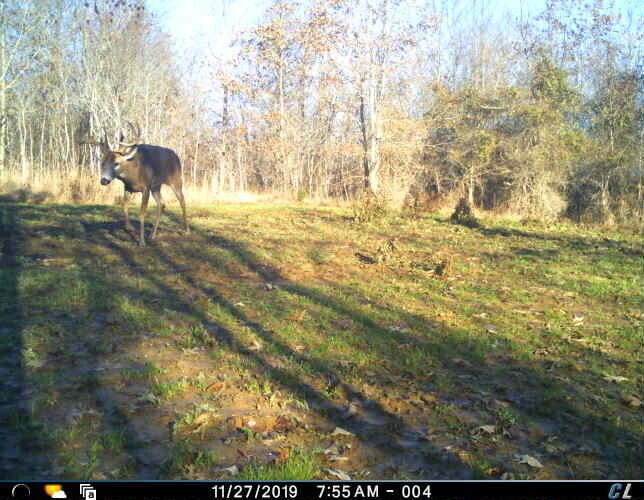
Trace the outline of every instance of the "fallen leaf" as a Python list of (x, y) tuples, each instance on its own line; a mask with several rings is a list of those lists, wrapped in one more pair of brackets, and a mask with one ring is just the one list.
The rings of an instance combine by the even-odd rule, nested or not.
[(273, 430), (276, 432), (282, 432), (280, 433), (286, 432), (290, 430), (294, 427), (292, 420), (287, 417), (283, 415), (277, 417)]
[(219, 390), (223, 389), (225, 384), (222, 382), (214, 382), (206, 387), (206, 391), (211, 392), (219, 391)]
[(432, 404), (436, 402), (437, 400), (436, 396), (432, 395), (434, 394), (423, 393), (422, 395), (421, 393), (420, 399), (427, 404)]
[(624, 382), (629, 380), (628, 378), (621, 376), (615, 376), (608, 374), (604, 374), (603, 377), (606, 381), (613, 382)]
[(259, 351), (263, 348), (262, 347), (261, 343), (256, 340), (254, 341), (253, 341), (252, 345), (248, 347), (248, 350), (251, 351)]
[(485, 326), (485, 330), (489, 333), (493, 333), (491, 334), (497, 333), (497, 330), (495, 326), (493, 325), (488, 325), (490, 324), (486, 325)]
[(211, 414), (209, 413), (201, 413), (201, 414), (197, 416), (194, 420), (194, 424), (197, 425), (201, 425), (207, 422), (211, 418)]
[(228, 473), (232, 476), (237, 476), (239, 473), (239, 467), (238, 469), (237, 465), (232, 465), (232, 466), (222, 469), (223, 472), (227, 472)]
[(622, 395), (622, 402), (628, 406), (633, 408), (637, 408), (641, 407), (642, 403), (643, 402), (634, 396), (630, 395)]
[(288, 459), (290, 455), (290, 453), (288, 449), (284, 449), (279, 451), (279, 452), (275, 458), (274, 462), (278, 464), (282, 463)]
[(501, 469), (497, 467), (492, 467), (484, 470), (484, 474), (486, 477), (490, 477), (497, 476), (500, 474), (501, 474)]
[(351, 477), (345, 472), (339, 469), (325, 468), (324, 471), (333, 476), (336, 477), (341, 480), (347, 481), (351, 480)]
[(340, 427), (336, 427), (331, 433), (331, 435), (340, 435), (349, 436), (353, 436), (355, 435), (351, 432), (347, 430)]
[(482, 434), (480, 433), (491, 435), (496, 433), (496, 427), (493, 425), (484, 425), (476, 428), (473, 431), (474, 434)]
[(517, 456), (518, 460), (519, 463), (526, 464), (534, 468), (543, 468), (543, 465), (535, 458), (529, 455), (525, 454), (526, 455), (519, 455)]

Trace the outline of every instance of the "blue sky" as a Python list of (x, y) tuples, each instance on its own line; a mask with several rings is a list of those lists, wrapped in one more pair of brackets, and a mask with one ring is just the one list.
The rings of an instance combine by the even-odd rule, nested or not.
[[(180, 54), (191, 51), (227, 54), (230, 43), (239, 32), (248, 29), (257, 24), (271, 1), (267, 0), (148, 0), (147, 5), (158, 17), (165, 31), (172, 36), (176, 44), (176, 50)], [(521, 5), (533, 12), (542, 9), (545, 0), (497, 0), (489, 2), (493, 8), (500, 10), (510, 9), (519, 12)]]
[(180, 1), (166, 0), (148, 0), (147, 5), (158, 17), (165, 31), (171, 35), (175, 41), (177, 53), (182, 54), (188, 51), (212, 53), (225, 53), (234, 37), (241, 31), (246, 30), (257, 24), (266, 8), (270, 4), (269, 0), (184, 0)]
[[(179, 66), (188, 72), (184, 81), (195, 97), (201, 100), (209, 108), (217, 109), (221, 98), (219, 85), (212, 85), (214, 67), (235, 67), (236, 50), (230, 48), (231, 42), (242, 32), (252, 28), (260, 21), (264, 13), (273, 0), (146, 0), (147, 6), (156, 16), (165, 32), (170, 35), (173, 41), (173, 47)], [(476, 0), (496, 15), (509, 12), (518, 18), (542, 12), (547, 0)], [(603, 0), (605, 4), (613, 4), (623, 13), (632, 10), (641, 14), (644, 9), (644, 0)], [(577, 0), (592, 4), (595, 0)]]
[[(272, 0), (147, 0), (147, 5), (158, 17), (165, 31), (172, 36), (175, 42), (175, 49), (179, 55), (193, 54), (197, 57), (207, 54), (224, 56), (229, 53), (229, 44), (239, 32), (251, 28), (260, 20)], [(495, 12), (510, 11), (519, 15), (520, 11), (534, 13), (541, 11), (545, 4), (545, 0), (483, 0)], [(623, 12), (630, 8), (644, 10), (644, 0), (613, 0), (618, 9)], [(610, 4), (611, 0), (604, 2)]]

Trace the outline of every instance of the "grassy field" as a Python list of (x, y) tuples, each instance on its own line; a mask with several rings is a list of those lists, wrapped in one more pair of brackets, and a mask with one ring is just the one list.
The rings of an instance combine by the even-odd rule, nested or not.
[(431, 214), (415, 218), (391, 215), (375, 223), (356, 224), (347, 209), (294, 206), (223, 205), (212, 208), (190, 207), (192, 235), (183, 236), (175, 208), (162, 221), (159, 238), (142, 250), (123, 226), (120, 210), (105, 206), (0, 204), (0, 371), (3, 387), (0, 396), (0, 477), (5, 478), (49, 477), (94, 479), (117, 478), (353, 478), (638, 478), (643, 476), (642, 356), (644, 244), (635, 233), (577, 228), (572, 225), (485, 221), (477, 228), (463, 227)]

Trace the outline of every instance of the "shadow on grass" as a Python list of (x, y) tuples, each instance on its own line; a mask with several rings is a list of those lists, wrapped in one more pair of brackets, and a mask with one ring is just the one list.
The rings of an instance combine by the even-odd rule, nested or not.
[[(23, 361), (24, 348), (22, 334), (25, 318), (20, 296), (19, 283), (21, 271), (21, 257), (23, 244), (19, 216), (14, 207), (0, 206), (0, 298), (0, 361), (0, 377), (3, 381), (0, 399), (0, 436), (2, 443), (0, 450), (0, 474), (2, 478), (29, 478), (29, 464), (24, 462), (24, 457), (30, 448), (40, 446), (37, 433), (30, 438), (29, 404), (30, 400)], [(37, 466), (41, 464), (30, 464)]]
[[(512, 402), (520, 421), (526, 418), (544, 419), (576, 453), (600, 456), (603, 469), (596, 472), (609, 474), (612, 462), (619, 455), (626, 465), (642, 453), (641, 439), (619, 425), (612, 415), (599, 412), (592, 397), (601, 381), (584, 378), (572, 381), (566, 377), (567, 370), (557, 370), (550, 360), (532, 361), (513, 359), (511, 349), (498, 356), (489, 356), (499, 349), (479, 339), (475, 334), (443, 325), (428, 324), (424, 318), (408, 314), (398, 308), (373, 302), (371, 308), (386, 312), (382, 315), (398, 317), (416, 326), (416, 330), (427, 332), (423, 337), (401, 332), (393, 332), (356, 307), (348, 307), (345, 301), (313, 287), (291, 282), (281, 275), (277, 269), (257, 259), (245, 245), (219, 235), (214, 235), (195, 227), (192, 231), (204, 241), (195, 248), (204, 248), (209, 242), (230, 252), (237, 260), (256, 273), (262, 281), (279, 283), (280, 288), (293, 296), (307, 299), (318, 307), (329, 309), (336, 315), (350, 318), (364, 328), (363, 338), (368, 342), (355, 342), (354, 348), (376, 351), (379, 358), (397, 361), (396, 370), (405, 373), (404, 356), (397, 353), (397, 346), (411, 346), (429, 355), (451, 374), (458, 388), (459, 397), (451, 397), (452, 401), (463, 401), (465, 395), (471, 395), (475, 401), (483, 395), (490, 399), (505, 397)], [(243, 312), (221, 298), (214, 289), (201, 287), (201, 291), (212, 296), (242, 322), (251, 328), (266, 342), (277, 346), (283, 356), (296, 359), (318, 373), (329, 372), (330, 362), (303, 357), (285, 345), (276, 342), (274, 333), (247, 319)], [(597, 357), (597, 352), (581, 347), (575, 347), (581, 360)], [(208, 260), (206, 254), (192, 249), (185, 249), (192, 260), (200, 261)], [(365, 395), (349, 387), (344, 388), (350, 399), (365, 400)], [(432, 376), (424, 377), (422, 371), (414, 374), (415, 382), (431, 385)], [(395, 439), (401, 438), (407, 430), (403, 421), (398, 421), (395, 426), (403, 430)], [(470, 362), (465, 367), (453, 359), (460, 355)], [(378, 407), (381, 418), (391, 419), (395, 417)], [(357, 422), (356, 430), (366, 427), (364, 422)], [(168, 266), (173, 266), (168, 256), (162, 258)], [(195, 280), (188, 277), (194, 286), (199, 287)], [(577, 393), (580, 388), (586, 389), (584, 394)], [(534, 442), (535, 447), (543, 443)]]
[[(61, 478), (65, 479), (134, 477), (154, 479), (159, 471), (151, 468), (142, 459), (140, 431), (130, 424), (127, 408), (103, 379), (112, 367), (106, 366), (105, 358), (126, 351), (135, 340), (136, 325), (128, 331), (112, 320), (122, 298), (135, 295), (137, 291), (123, 286), (102, 260), (104, 253), (88, 251), (75, 244), (87, 236), (78, 220), (96, 217), (91, 231), (119, 232), (121, 225), (110, 220), (116, 215), (99, 207), (81, 207), (66, 208), (7, 204), (0, 205), (2, 248), (0, 303), (0, 328), (4, 376), (0, 416), (3, 422), (0, 432), (3, 442), (0, 454), (0, 477), (7, 479)], [(130, 359), (123, 364), (132, 372), (143, 372), (146, 367), (136, 360)], [(131, 244), (126, 234), (121, 245)]]
[[(435, 478), (468, 478), (473, 474), (469, 464), (429, 443), (408, 448), (401, 444), (417, 438), (426, 431), (389, 410), (348, 381), (335, 361), (296, 351), (258, 319), (252, 317), (200, 273), (203, 268), (215, 268), (232, 287), (238, 277), (236, 268), (227, 266), (228, 260), (214, 257), (208, 250), (220, 249), (238, 265), (256, 275), (258, 283), (277, 282), (290, 301), (299, 304), (303, 300), (336, 316), (350, 318), (361, 329), (360, 335), (346, 340), (355, 348), (369, 351), (373, 356), (388, 361), (396, 372), (406, 373), (404, 352), (396, 346), (412, 345), (453, 379), (460, 396), (451, 401), (479, 401), (482, 412), (487, 401), (502, 397), (510, 400), (522, 417), (547, 416), (556, 426), (573, 433), (569, 441), (579, 447), (600, 441), (588, 451), (602, 463), (596, 477), (609, 477), (627, 459), (621, 447), (638, 446), (639, 439), (604, 416), (592, 412), (585, 405), (575, 405), (568, 397), (576, 387), (535, 363), (517, 361), (509, 355), (489, 358), (490, 345), (467, 332), (444, 325), (428, 324), (423, 318), (406, 313), (395, 305), (372, 303), (373, 311), (405, 320), (423, 335), (385, 329), (376, 317), (310, 285), (289, 281), (274, 266), (262, 261), (245, 244), (192, 225), (193, 236), (173, 239), (171, 251), (151, 242), (150, 248), (140, 249), (122, 227), (118, 211), (101, 207), (26, 207), (3, 205), (8, 223), (2, 231), (14, 278), (10, 276), (3, 293), (15, 292), (15, 301), (2, 312), (3, 319), (14, 313), (12, 356), (20, 359), (25, 349), (24, 332), (26, 309), (46, 318), (58, 344), (50, 350), (49, 358), (69, 367), (51, 373), (50, 387), (67, 387), (71, 376), (79, 381), (72, 387), (81, 397), (81, 411), (75, 422), (85, 421), (94, 435), (122, 432), (117, 477), (153, 477), (163, 475), (158, 463), (147, 463), (141, 458), (146, 449), (117, 389), (102, 382), (107, 355), (125, 353), (142, 332), (141, 326), (118, 319), (113, 325), (109, 319), (124, 301), (143, 302), (151, 312), (160, 307), (190, 316), (231, 352), (242, 356), (258, 373), (307, 402), (311, 408), (330, 424), (351, 430), (363, 444), (419, 468), (421, 476)], [(43, 308), (37, 296), (29, 299), (18, 294), (19, 262), (30, 257), (22, 242), (27, 239), (62, 241), (73, 261), (77, 281), (91, 288), (78, 301), (67, 306), (67, 316), (58, 317), (56, 308)], [(21, 408), (40, 381), (24, 371), (14, 380), (23, 387), (21, 398), (7, 401), (6, 409)], [(61, 451), (37, 442), (19, 449), (28, 458), (35, 445), (37, 457), (54, 462), (61, 460)], [(313, 378), (331, 379), (346, 394), (346, 401), (338, 402), (312, 384)], [(346, 417), (348, 401), (367, 407), (380, 423), (358, 416)], [(431, 386), (433, 376), (422, 374), (422, 368), (406, 374), (410, 385)], [(250, 331), (266, 346), (260, 352), (248, 345), (238, 332)], [(152, 286), (144, 290), (128, 284), (119, 278), (124, 275), (140, 277)], [(90, 466), (70, 473), (90, 478), (95, 470), (106, 469), (100, 462), (91, 467), (92, 456), (86, 459)], [(233, 319), (234, 327), (214, 319), (209, 309), (217, 307)], [(64, 419), (36, 422), (32, 414), (19, 414), (19, 420), (46, 425), (60, 424)], [(553, 404), (540, 413), (540, 405), (549, 391), (556, 395)], [(171, 213), (172, 227), (162, 223), (163, 233), (178, 231), (179, 219)], [(167, 440), (157, 439), (156, 445), (164, 454), (173, 445)], [(2, 474), (12, 478), (23, 470), (17, 465)], [(454, 361), (455, 354), (468, 360), (470, 368)], [(35, 470), (25, 461), (24, 472), (32, 477)], [(149, 262), (161, 268), (162, 272), (148, 271)], [(193, 300), (194, 294), (207, 298), (207, 303)], [(451, 455), (451, 465), (436, 458)], [(143, 370), (139, 363), (129, 361), (131, 368)], [(142, 407), (140, 411), (152, 411), (151, 407)], [(107, 460), (101, 454), (93, 460)], [(40, 285), (32, 291), (47, 290)], [(26, 433), (17, 427), (19, 437)], [(50, 223), (41, 223), (49, 215)]]
[(588, 252), (601, 251), (607, 249), (619, 252), (627, 256), (634, 257), (644, 257), (644, 250), (639, 244), (639, 247), (626, 245), (623, 242), (605, 237), (601, 238), (570, 235), (561, 235), (544, 232), (529, 232), (514, 228), (490, 227), (483, 225), (471, 228), (487, 237), (498, 237), (498, 236), (510, 238), (517, 237), (557, 243), (562, 249), (570, 249), (582, 252)]

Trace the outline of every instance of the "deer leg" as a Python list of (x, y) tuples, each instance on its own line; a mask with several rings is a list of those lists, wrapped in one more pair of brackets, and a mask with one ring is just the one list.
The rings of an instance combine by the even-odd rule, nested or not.
[(156, 191), (151, 191), (154, 198), (157, 206), (157, 215), (152, 234), (150, 239), (155, 239), (157, 234), (157, 229), (159, 224), (163, 209), (164, 205), (163, 204), (160, 190)]
[(171, 186), (171, 187), (181, 206), (184, 225), (186, 234), (190, 234), (190, 230), (189, 226), (187, 222), (186, 211), (185, 200), (182, 192), (181, 187), (177, 187)]
[(122, 203), (124, 212), (125, 220), (125, 226), (127, 230), (133, 231), (134, 229), (130, 222), (129, 217), (128, 210), (128, 206), (131, 196), (129, 192), (125, 191), (124, 192)]
[(144, 225), (145, 214), (149, 198), (150, 190), (146, 188), (142, 195), (142, 202), (139, 215), (140, 223), (140, 234), (139, 245), (143, 247), (145, 246)]

